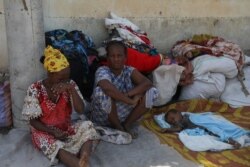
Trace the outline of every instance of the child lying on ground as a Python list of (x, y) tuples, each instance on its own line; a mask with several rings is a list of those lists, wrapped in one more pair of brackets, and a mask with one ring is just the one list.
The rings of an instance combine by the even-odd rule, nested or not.
[(241, 144), (235, 140), (235, 139), (244, 135), (249, 135), (249, 132), (248, 132), (240, 127), (216, 115), (210, 114), (183, 114), (180, 112), (176, 110), (172, 109), (172, 110), (168, 111), (165, 116), (165, 121), (171, 125), (171, 127), (169, 128), (162, 129), (161, 132), (165, 133), (165, 132), (169, 133), (174, 132), (179, 132), (186, 129), (190, 129), (199, 128), (204, 130), (210, 134), (219, 137), (221, 141), (231, 144), (235, 148), (240, 148)]

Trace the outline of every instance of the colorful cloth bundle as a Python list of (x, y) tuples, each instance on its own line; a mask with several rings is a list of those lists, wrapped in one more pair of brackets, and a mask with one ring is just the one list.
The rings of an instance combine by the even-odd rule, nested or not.
[(151, 72), (155, 69), (160, 65), (162, 60), (162, 56), (161, 56), (153, 45), (145, 32), (139, 29), (140, 28), (127, 19), (116, 16), (114, 13), (111, 13), (111, 18), (106, 18), (105, 21), (105, 25), (109, 32), (109, 39), (103, 43), (107, 43), (109, 41), (116, 40), (120, 40), (127, 46), (128, 50), (127, 56), (128, 54), (126, 65), (128, 65), (134, 67), (141, 72), (147, 74)]
[(11, 104), (11, 98), (10, 85), (9, 81), (5, 78), (1, 77), (0, 86), (0, 127), (8, 127), (12, 125), (12, 121)]

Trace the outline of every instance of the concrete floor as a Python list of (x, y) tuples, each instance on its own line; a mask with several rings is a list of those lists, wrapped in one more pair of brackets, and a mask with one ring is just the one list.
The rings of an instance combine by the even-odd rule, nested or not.
[[(142, 127), (139, 127), (139, 137), (132, 142), (131, 144), (127, 145), (117, 145), (109, 143), (104, 142), (100, 142), (96, 150), (92, 155), (90, 162), (90, 167), (196, 167), (201, 166), (185, 159), (176, 151), (172, 148), (166, 145), (162, 145), (154, 134)], [(4, 135), (0, 135), (0, 167), (46, 167), (50, 164), (47, 158), (43, 156), (40, 152), (34, 149), (31, 143), (29, 131), (18, 129), (12, 129), (8, 134)], [(56, 167), (63, 167), (64, 165), (60, 164)]]

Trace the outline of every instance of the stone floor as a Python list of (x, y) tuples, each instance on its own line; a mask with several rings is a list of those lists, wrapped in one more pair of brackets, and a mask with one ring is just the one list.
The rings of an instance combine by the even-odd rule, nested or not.
[[(174, 149), (166, 145), (162, 145), (156, 136), (152, 133), (143, 127), (139, 127), (139, 137), (132, 142), (131, 144), (127, 145), (117, 145), (109, 143), (104, 142), (100, 142), (96, 150), (92, 155), (90, 162), (90, 167), (196, 167), (201, 166), (185, 159)], [(0, 133), (0, 167), (46, 167), (50, 165), (48, 159), (42, 155), (39, 151), (35, 150), (32, 145), (31, 142), (29, 131), (25, 130), (17, 129), (12, 129), (9, 133), (4, 135)], [(64, 167), (64, 165), (60, 164), (56, 167)]]

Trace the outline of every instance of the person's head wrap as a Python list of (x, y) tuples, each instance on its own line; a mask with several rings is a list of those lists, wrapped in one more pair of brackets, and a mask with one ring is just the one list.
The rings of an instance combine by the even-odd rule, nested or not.
[(45, 55), (44, 64), (44, 68), (49, 72), (58, 72), (70, 66), (65, 56), (58, 50), (53, 48), (54, 47), (48, 46), (44, 51), (44, 57)]

